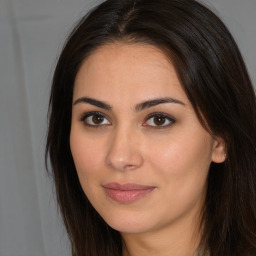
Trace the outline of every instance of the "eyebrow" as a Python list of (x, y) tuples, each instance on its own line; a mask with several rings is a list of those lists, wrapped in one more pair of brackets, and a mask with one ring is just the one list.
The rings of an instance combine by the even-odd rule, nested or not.
[(164, 98), (161, 98), (149, 100), (136, 105), (135, 109), (137, 113), (138, 112), (144, 110), (144, 109), (156, 106), (160, 104), (172, 103), (179, 104), (185, 106), (185, 105), (186, 104), (181, 101), (174, 98), (168, 97)]
[(91, 105), (93, 105), (106, 110), (110, 110), (113, 108), (110, 105), (102, 101), (91, 98), (86, 97), (83, 97), (79, 98), (72, 104), (75, 105), (79, 103), (87, 103)]
[[(185, 105), (186, 104), (181, 101), (174, 98), (167, 97), (165, 98), (159, 98), (150, 100), (140, 103), (135, 106), (135, 111), (138, 112), (139, 112), (147, 108), (153, 107), (162, 104), (170, 103), (179, 104), (185, 106)], [(76, 101), (72, 104), (75, 105), (79, 103), (87, 103), (91, 105), (93, 105), (106, 110), (112, 110), (112, 106), (103, 101), (102, 101), (87, 97), (82, 97), (75, 100)]]

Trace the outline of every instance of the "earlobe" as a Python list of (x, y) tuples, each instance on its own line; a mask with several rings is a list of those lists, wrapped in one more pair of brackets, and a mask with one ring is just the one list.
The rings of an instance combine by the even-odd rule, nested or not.
[(223, 138), (219, 137), (215, 137), (213, 142), (212, 157), (212, 162), (217, 163), (223, 163), (226, 159), (227, 154), (226, 153), (226, 144)]

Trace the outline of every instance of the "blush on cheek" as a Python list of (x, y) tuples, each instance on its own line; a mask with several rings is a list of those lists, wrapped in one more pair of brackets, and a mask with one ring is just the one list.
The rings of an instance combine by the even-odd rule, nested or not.
[(153, 151), (151, 146), (150, 151), (151, 149), (150, 156), (146, 159), (150, 159), (151, 165), (155, 167), (154, 168), (155, 170), (159, 170), (161, 174), (161, 172), (165, 172), (170, 174), (173, 173), (180, 173), (181, 169), (182, 169), (181, 166), (184, 165), (184, 155), (182, 150), (182, 147), (178, 145), (170, 143), (168, 143), (164, 148), (163, 145), (158, 147), (153, 147), (157, 149)]
[(70, 142), (70, 147), (72, 156), (75, 164), (77, 168), (82, 169), (86, 169), (87, 171), (87, 166), (91, 168), (88, 169), (94, 169), (93, 168), (95, 164), (96, 166), (98, 157), (97, 156), (97, 149), (93, 148), (92, 146), (88, 146), (88, 142), (83, 140), (82, 138), (83, 138), (82, 134), (79, 133), (79, 131), (75, 132), (76, 131), (71, 131)]
[(73, 156), (74, 162), (77, 169), (86, 173), (89, 172), (93, 172), (93, 170), (97, 170), (97, 166), (99, 165), (97, 156), (96, 152), (95, 154), (87, 149), (88, 150), (80, 151), (76, 151), (72, 154)]

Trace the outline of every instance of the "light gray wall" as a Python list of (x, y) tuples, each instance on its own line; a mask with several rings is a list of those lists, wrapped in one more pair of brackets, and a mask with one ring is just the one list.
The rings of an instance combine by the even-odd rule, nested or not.
[[(45, 172), (44, 161), (44, 152), (46, 124), (46, 115), (51, 77), (57, 57), (66, 36), (75, 21), (83, 15), (87, 10), (101, 1), (91, 0), (0, 0), (0, 136), (0, 256), (45, 256), (70, 255), (69, 245), (61, 221), (56, 212), (56, 206), (52, 186)], [(256, 0), (203, 0), (207, 5), (215, 9), (229, 27), (240, 47), (245, 59), (254, 84), (256, 84)]]

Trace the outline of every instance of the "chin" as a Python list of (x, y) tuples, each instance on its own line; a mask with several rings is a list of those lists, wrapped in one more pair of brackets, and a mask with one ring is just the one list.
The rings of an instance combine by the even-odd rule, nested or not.
[(120, 233), (124, 233), (135, 234), (147, 232), (149, 229), (149, 227), (147, 226), (141, 225), (141, 223), (138, 224), (138, 222), (128, 222), (124, 223), (126, 221), (123, 221), (123, 223), (111, 223), (107, 223), (110, 227), (120, 232)]
[(138, 214), (136, 217), (136, 213), (129, 213), (125, 212), (127, 213), (113, 215), (109, 216), (102, 216), (106, 223), (112, 228), (122, 233), (132, 233), (134, 234), (139, 233), (143, 233), (148, 231), (154, 229), (154, 225), (152, 221), (152, 216), (151, 218), (147, 216), (142, 216), (142, 214)]

